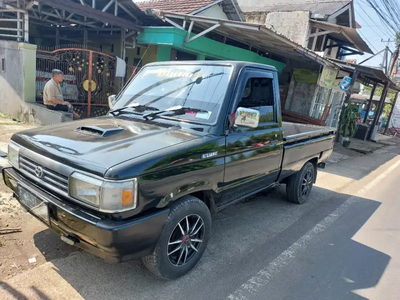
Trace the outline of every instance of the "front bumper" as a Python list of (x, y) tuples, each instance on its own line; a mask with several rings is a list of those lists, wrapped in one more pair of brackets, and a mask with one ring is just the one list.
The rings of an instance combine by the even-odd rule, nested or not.
[[(71, 203), (69, 203), (35, 185), (13, 168), (4, 168), (2, 171), (5, 184), (12, 189), (17, 199), (29, 212), (47, 225), (58, 234), (73, 242), (76, 246), (85, 250), (110, 262), (120, 262), (147, 255), (153, 252), (155, 247), (162, 232), (169, 210), (167, 209), (142, 217), (126, 220), (117, 221), (108, 219), (103, 215), (96, 214)], [(21, 190), (28, 191), (40, 200), (48, 211), (47, 221), (33, 210), (26, 207), (20, 200), (20, 196)]]

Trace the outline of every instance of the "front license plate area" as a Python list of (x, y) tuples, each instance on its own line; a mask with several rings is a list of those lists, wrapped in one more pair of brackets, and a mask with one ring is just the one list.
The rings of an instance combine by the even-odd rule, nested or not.
[(47, 203), (25, 189), (19, 186), (17, 187), (19, 200), (22, 205), (30, 212), (35, 216), (40, 219), (47, 224), (49, 224), (49, 216)]

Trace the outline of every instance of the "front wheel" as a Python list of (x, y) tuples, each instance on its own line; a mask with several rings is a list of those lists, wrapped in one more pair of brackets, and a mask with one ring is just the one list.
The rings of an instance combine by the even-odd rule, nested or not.
[(198, 262), (206, 249), (210, 234), (211, 228), (211, 214), (204, 202), (192, 196), (187, 196), (172, 205), (171, 210), (165, 224), (163, 232), (153, 253), (147, 256), (142, 258), (145, 265), (152, 273), (161, 278), (170, 280), (175, 279), (189, 272)]
[(289, 177), (287, 182), (286, 189), (288, 200), (294, 203), (298, 204), (302, 204), (307, 201), (312, 189), (315, 180), (316, 172), (314, 166), (311, 162), (307, 162), (300, 171), (296, 173)]

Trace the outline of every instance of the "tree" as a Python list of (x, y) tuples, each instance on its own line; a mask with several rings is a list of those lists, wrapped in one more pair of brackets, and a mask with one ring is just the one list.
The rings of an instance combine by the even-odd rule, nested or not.
[[(383, 88), (382, 86), (377, 86), (375, 90), (374, 96), (379, 96), (379, 98), (382, 94)], [(372, 90), (372, 87), (368, 86), (365, 86), (363, 92), (363, 94), (368, 95), (370, 95)], [(393, 103), (396, 93), (394, 92), (389, 90), (388, 95), (387, 93), (387, 98), (390, 98)]]

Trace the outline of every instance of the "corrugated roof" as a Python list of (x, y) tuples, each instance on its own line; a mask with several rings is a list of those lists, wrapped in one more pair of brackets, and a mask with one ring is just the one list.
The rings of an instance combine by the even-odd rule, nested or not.
[(238, 0), (223, 0), (222, 2), (222, 6), (223, 10), (227, 16), (229, 20), (238, 21), (245, 21), (246, 19), (243, 12), (240, 7), (237, 1)]
[(208, 6), (212, 6), (214, 4), (221, 3), (223, 10), (227, 16), (229, 20), (244, 21), (245, 19), (244, 15), (237, 1), (238, 0), (224, 0), (220, 1), (216, 0), (151, 0), (145, 1), (136, 2), (136, 4), (139, 8), (143, 10), (152, 9), (186, 14), (190, 14)]
[(348, 4), (353, 0), (279, 0), (275, 1), (245, 0), (237, 0), (241, 8), (245, 13), (250, 12), (267, 12), (290, 11), (309, 11), (313, 14), (330, 15), (334, 13)]
[(219, 27), (211, 31), (247, 45), (251, 45), (255, 48), (284, 57), (305, 62), (309, 64), (315, 63), (313, 64), (327, 65), (331, 67), (336, 67), (336, 65), (328, 60), (320, 56), (316, 53), (299, 45), (290, 39), (263, 25), (234, 21), (203, 17), (202, 16), (188, 15), (154, 10), (153, 13), (161, 19), (169, 18), (183, 20), (189, 22), (193, 21), (195, 27), (205, 31), (214, 25), (219, 24)]
[(112, 25), (128, 29), (140, 31), (142, 30), (140, 26), (129, 20), (122, 18), (117, 17), (113, 15), (93, 8), (86, 5), (85, 6), (79, 3), (76, 3), (70, 0), (37, 0), (40, 4), (44, 4), (54, 8), (64, 10), (74, 14), (82, 16), (86, 16), (101, 22), (106, 22)]
[(382, 70), (372, 67), (365, 66), (357, 64), (354, 64), (330, 58), (329, 60), (335, 63), (335, 65), (339, 66), (341, 70), (351, 73), (357, 70), (359, 73), (359, 77), (361, 80), (366, 79), (367, 81), (372, 79), (373, 80), (382, 83), (380, 84), (388, 83), (388, 87), (393, 90), (400, 92), (400, 86), (398, 86), (389, 78), (387, 76)]
[(215, 2), (215, 0), (150, 0), (152, 1), (136, 2), (136, 4), (139, 8), (143, 10), (150, 9), (156, 9), (166, 11), (182, 13), (187, 14), (191, 13), (203, 7)]
[(320, 21), (310, 20), (311, 23), (314, 27), (329, 31), (333, 31), (329, 35), (331, 37), (344, 42), (362, 52), (373, 54), (373, 52), (367, 44), (358, 33), (356, 29)]

